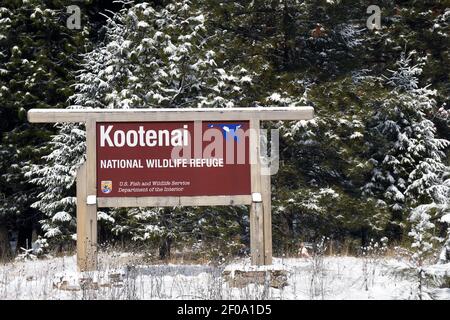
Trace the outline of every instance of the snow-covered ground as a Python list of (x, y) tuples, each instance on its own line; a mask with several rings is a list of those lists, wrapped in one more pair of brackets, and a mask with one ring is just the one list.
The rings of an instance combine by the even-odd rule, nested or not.
[[(168, 264), (150, 265), (144, 263), (140, 256), (128, 253), (101, 253), (100, 258), (100, 271), (81, 274), (76, 271), (76, 257), (72, 256), (33, 261), (19, 262), (0, 265), (0, 299), (417, 299), (417, 285), (414, 279), (396, 274), (393, 269), (404, 266), (404, 262), (389, 258), (366, 259), (351, 257), (324, 257), (319, 259), (281, 258), (274, 258), (274, 268), (288, 271), (288, 285), (281, 289), (269, 288), (263, 285), (251, 284), (242, 288), (233, 288), (221, 277), (225, 267), (229, 270), (252, 270), (248, 260), (242, 259), (226, 266), (216, 267), (206, 265), (182, 264)], [(428, 299), (450, 299), (450, 289), (430, 286), (426, 289)], [(435, 271), (442, 275), (450, 276), (450, 265), (442, 265)]]

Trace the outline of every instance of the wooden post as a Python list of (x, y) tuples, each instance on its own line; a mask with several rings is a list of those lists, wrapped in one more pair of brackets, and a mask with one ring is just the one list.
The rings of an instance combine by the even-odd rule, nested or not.
[(264, 223), (263, 219), (264, 215), (263, 210), (263, 202), (253, 202), (251, 206), (250, 213), (250, 231), (251, 253), (251, 264), (259, 266), (264, 264)]
[[(79, 169), (77, 173), (77, 263), (79, 271), (97, 270), (97, 215), (96, 192), (96, 134), (95, 121), (88, 121), (86, 124), (86, 161)], [(93, 203), (88, 203), (88, 196), (92, 199)]]
[(86, 163), (83, 163), (81, 167), (77, 169), (76, 182), (76, 189), (77, 203), (76, 207), (77, 227), (77, 264), (79, 271), (83, 271), (87, 269), (86, 266), (87, 256), (86, 254), (87, 250), (87, 246), (88, 236), (86, 233), (86, 224), (87, 208), (86, 199), (87, 195), (86, 190)]
[[(252, 193), (261, 193), (261, 202), (252, 202), (250, 217), (251, 259), (253, 265), (272, 265), (272, 228), (271, 205), (271, 184), (270, 167), (262, 169), (261, 158), (268, 155), (261, 155), (260, 124), (260, 120), (250, 120), (250, 127), (254, 133), (253, 141), (251, 137), (252, 165)], [(264, 165), (270, 165), (267, 161)]]
[[(256, 201), (253, 198), (250, 210), (250, 239), (251, 261), (252, 265), (264, 265), (264, 206), (262, 201)], [(250, 119), (250, 147), (251, 169), (251, 189), (252, 194), (258, 194), (262, 197), (262, 183), (261, 174), (260, 151), (260, 120)]]
[(87, 271), (96, 269), (96, 236), (93, 238), (92, 229), (92, 220), (90, 216), (92, 209), (90, 205), (87, 205), (87, 165), (85, 162), (77, 171), (76, 181), (77, 201), (76, 211), (77, 219), (77, 265), (79, 271)]
[(262, 190), (263, 212), (263, 216), (264, 250), (264, 265), (272, 265), (272, 226), (271, 203), (271, 175), (261, 175), (262, 183)]
[(94, 201), (93, 203), (87, 205), (87, 216), (89, 220), (89, 224), (90, 242), (88, 254), (88, 268), (92, 270), (97, 270), (97, 204), (96, 197), (97, 193), (96, 180), (97, 165), (96, 160), (96, 121), (93, 119), (89, 119), (86, 123), (86, 153), (87, 175), (86, 181), (87, 185), (87, 196), (93, 197)]

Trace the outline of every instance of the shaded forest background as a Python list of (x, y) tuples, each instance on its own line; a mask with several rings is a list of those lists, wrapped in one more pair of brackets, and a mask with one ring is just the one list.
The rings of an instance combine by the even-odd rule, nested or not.
[[(266, 126), (280, 129), (280, 171), (272, 179), (274, 249), (276, 255), (295, 253), (300, 241), (316, 243), (325, 237), (332, 240), (338, 248), (355, 251), (375, 240), (408, 247), (422, 234), (436, 251), (448, 242), (450, 176), (448, 150), (450, 136), (449, 97), (449, 1), (298, 1), (294, 0), (212, 1), (136, 1), (132, 2), (88, 1), (1, 0), (0, 12), (0, 257), (11, 257), (10, 243), (17, 242), (16, 253), (44, 237), (56, 251), (73, 248), (76, 225), (74, 176), (76, 169), (84, 160), (84, 128), (80, 125), (37, 125), (26, 122), (26, 111), (33, 108), (93, 108), (279, 106), (314, 106), (317, 117), (311, 121), (271, 123)], [(186, 247), (214, 258), (248, 252), (249, 239), (248, 207), (211, 208), (146, 208), (105, 210), (99, 213), (99, 239), (102, 245), (113, 244), (157, 248), (161, 258), (167, 257), (173, 247)], [(367, 27), (369, 5), (381, 7), (381, 29)], [(72, 14), (66, 10), (72, 4), (81, 8), (81, 29), (71, 29), (66, 25)]]

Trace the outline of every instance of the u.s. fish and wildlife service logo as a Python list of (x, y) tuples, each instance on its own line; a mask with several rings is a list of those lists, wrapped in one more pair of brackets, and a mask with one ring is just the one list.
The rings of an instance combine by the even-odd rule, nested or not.
[(112, 192), (112, 181), (101, 181), (101, 189), (102, 193), (103, 193), (107, 194)]

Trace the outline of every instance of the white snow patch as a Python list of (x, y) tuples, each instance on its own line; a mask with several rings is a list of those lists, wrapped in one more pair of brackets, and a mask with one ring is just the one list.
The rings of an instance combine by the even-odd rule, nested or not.
[[(76, 256), (62, 257), (32, 261), (11, 263), (0, 266), (0, 299), (259, 299), (413, 299), (417, 284), (414, 280), (395, 275), (392, 270), (405, 262), (398, 261), (392, 258), (381, 258), (368, 262), (362, 258), (350, 257), (322, 257), (315, 260), (311, 258), (274, 258), (273, 266), (251, 267), (249, 258), (237, 260), (226, 266), (215, 267), (210, 265), (190, 264), (183, 265), (167, 264), (146, 264), (139, 254), (116, 252), (100, 252), (99, 257), (99, 271), (79, 273), (76, 267)], [(221, 275), (224, 270), (288, 270), (288, 285), (281, 289), (272, 288), (268, 290), (261, 285), (251, 284), (243, 288), (230, 287)], [(450, 299), (450, 289), (428, 288), (433, 298)], [(429, 266), (428, 272), (441, 275), (449, 275), (450, 264), (435, 266)], [(80, 289), (80, 282), (87, 279), (99, 285), (97, 289)]]

